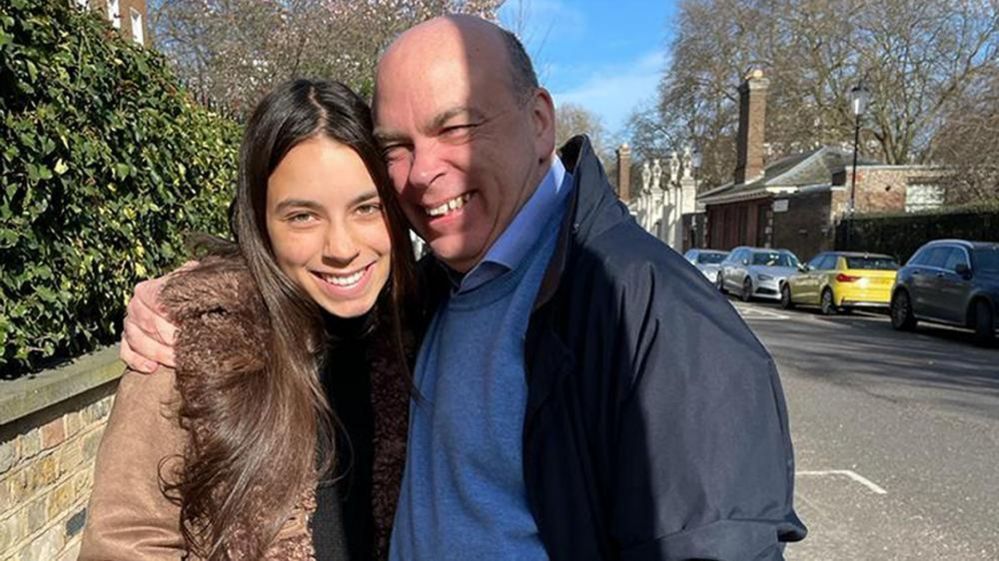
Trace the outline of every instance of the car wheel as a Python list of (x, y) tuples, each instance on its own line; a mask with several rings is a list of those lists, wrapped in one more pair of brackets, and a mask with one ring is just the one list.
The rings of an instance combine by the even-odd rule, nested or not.
[(831, 315), (835, 313), (836, 309), (832, 290), (826, 287), (821, 294), (820, 305), (820, 310), (823, 315)]
[(913, 313), (910, 297), (905, 290), (898, 290), (892, 297), (890, 305), (890, 312), (892, 327), (897, 330), (906, 331), (910, 331), (915, 328), (917, 321)]
[(743, 302), (748, 302), (751, 300), (753, 292), (752, 280), (748, 277), (746, 277), (743, 282), (740, 297)]
[(794, 305), (791, 298), (791, 292), (788, 284), (784, 283), (781, 287), (780, 301), (780, 305), (783, 310), (792, 309)]
[(723, 294), (727, 294), (724, 286), (724, 280), (722, 272), (719, 272), (716, 277), (716, 288)]
[(977, 344), (987, 346), (992, 344), (995, 338), (994, 331), (995, 331), (994, 316), (991, 305), (988, 301), (979, 299), (975, 302), (974, 311), (973, 325), (975, 332), (975, 340)]

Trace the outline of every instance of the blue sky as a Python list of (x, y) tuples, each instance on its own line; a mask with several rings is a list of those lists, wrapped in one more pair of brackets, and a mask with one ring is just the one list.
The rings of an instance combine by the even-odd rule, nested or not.
[(500, 10), (500, 20), (508, 28), (519, 33), (533, 59), (541, 82), (553, 94), (556, 104), (567, 102), (579, 104), (600, 116), (610, 134), (623, 135), (627, 118), (635, 107), (654, 98), (656, 86), (667, 63), (666, 54), (676, 7), (674, 0), (507, 0)]

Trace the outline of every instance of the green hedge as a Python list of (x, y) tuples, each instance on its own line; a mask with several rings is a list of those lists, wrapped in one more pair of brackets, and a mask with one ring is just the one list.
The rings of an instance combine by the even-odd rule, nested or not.
[(0, 349), (0, 374), (9, 379), (117, 340), (125, 303), (135, 283), (174, 266), (183, 256), (183, 235), (188, 231), (225, 232), (227, 202), (231, 196), (239, 136), (238, 125), (197, 105), (170, 71), (163, 57), (122, 38), (98, 13), (79, 9), (67, 0), (5, 0), (0, 3)]
[[(984, 241), (999, 241), (999, 205), (978, 205), (974, 206), (942, 209), (917, 213), (886, 215), (865, 215), (856, 217), (853, 221), (850, 238), (852, 248), (866, 248), (895, 256), (903, 263), (922, 245), (934, 239), (951, 238)], [(841, 221), (837, 233), (837, 248), (843, 249), (846, 236), (846, 228), (850, 227), (847, 221)]]

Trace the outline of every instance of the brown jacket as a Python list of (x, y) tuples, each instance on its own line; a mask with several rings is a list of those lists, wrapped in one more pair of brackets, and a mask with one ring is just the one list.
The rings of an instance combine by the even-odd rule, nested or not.
[[(189, 559), (180, 530), (180, 506), (162, 493), (160, 474), (168, 475), (182, 460), (191, 433), (180, 426), (177, 412), (182, 396), (177, 386), (178, 373), (169, 368), (149, 376), (129, 371), (123, 375), (97, 457), (94, 482), (79, 561), (92, 561)], [(185, 380), (199, 380), (230, 360), (263, 366), (267, 318), (260, 296), (248, 272), (241, 264), (204, 275), (181, 275), (164, 290), (163, 300), (180, 329), (176, 348), (177, 368)], [(378, 556), (384, 559), (404, 462), (409, 384), (398, 361), (385, 358), (387, 345), (376, 341), (371, 377), (373, 403), (375, 414), (375, 439), (372, 496)], [(310, 561), (314, 558), (309, 520), (315, 509), (315, 481), (301, 492), (301, 499), (268, 549), (265, 560)], [(233, 559), (243, 559), (237, 543), (228, 548)], [(198, 318), (189, 322), (179, 318)]]

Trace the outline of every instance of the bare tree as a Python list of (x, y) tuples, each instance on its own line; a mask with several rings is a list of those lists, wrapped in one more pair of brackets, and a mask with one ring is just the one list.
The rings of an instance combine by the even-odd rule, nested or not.
[(196, 94), (218, 101), (234, 112), (245, 113), (265, 91), (280, 81), (299, 76), (334, 78), (348, 84), (364, 96), (369, 96), (373, 87), (374, 68), (379, 53), (398, 33), (419, 22), (444, 13), (471, 13), (492, 19), (501, 0), (287, 0), (263, 3), (258, 0), (159, 0), (150, 4), (151, 22), (157, 47), (174, 62), (181, 76)]
[(735, 156), (733, 139), (737, 128), (737, 87), (749, 68), (762, 68), (770, 80), (766, 133), (775, 157), (825, 144), (851, 143), (854, 120), (849, 108), (849, 90), (862, 80), (873, 96), (870, 108), (862, 124), (862, 147), (877, 146), (869, 155), (891, 164), (928, 162), (934, 160), (934, 137), (941, 131), (946, 119), (979, 79), (999, 66), (999, 11), (994, 0), (887, 0), (876, 3), (859, 0), (686, 0), (681, 4), (668, 68), (661, 83), (658, 112), (659, 128), (670, 132), (679, 144), (696, 143), (704, 153), (703, 177), (716, 184), (729, 182)]
[(948, 190), (948, 197), (957, 203), (989, 201), (994, 204), (999, 201), (999, 70), (981, 80), (953, 109), (945, 118), (941, 131), (933, 140), (934, 161), (955, 170), (952, 179), (956, 188)]
[(573, 136), (585, 134), (590, 138), (594, 151), (606, 169), (614, 160), (612, 142), (608, 132), (599, 116), (580, 105), (572, 103), (564, 103), (556, 106), (556, 146), (560, 147)]

